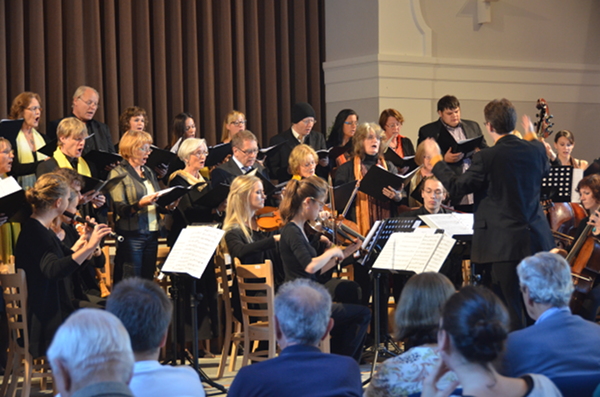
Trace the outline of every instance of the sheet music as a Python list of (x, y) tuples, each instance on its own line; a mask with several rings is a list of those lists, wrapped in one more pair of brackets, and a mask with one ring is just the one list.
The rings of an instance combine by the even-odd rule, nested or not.
[(449, 236), (445, 234), (443, 234), (441, 239), (429, 262), (423, 271), (439, 272), (443, 264), (450, 253), (456, 242), (456, 240)]
[(375, 268), (386, 269), (393, 270), (394, 260), (394, 244), (392, 239), (390, 238), (387, 242), (382, 250), (379, 254), (373, 266)]
[(468, 214), (450, 213), (448, 214), (441, 214), (419, 215), (419, 216), (430, 228), (439, 229), (443, 229), (445, 234), (451, 237), (454, 235), (473, 235), (473, 214)]
[(420, 241), (417, 243), (416, 248), (409, 264), (404, 270), (419, 273), (423, 272), (429, 261), (435, 251), (442, 236), (442, 234), (422, 234), (414, 234), (420, 237)]
[(201, 226), (196, 227), (188, 227), (182, 230), (175, 244), (172, 248), (168, 256), (162, 269), (163, 272), (186, 273), (194, 277), (199, 279), (202, 275), (213, 255), (225, 232), (223, 230), (211, 227)]
[(571, 190), (571, 202), (580, 202), (580, 195), (577, 191), (577, 187), (579, 183), (583, 178), (584, 170), (582, 169), (575, 169), (574, 167), (573, 172)]

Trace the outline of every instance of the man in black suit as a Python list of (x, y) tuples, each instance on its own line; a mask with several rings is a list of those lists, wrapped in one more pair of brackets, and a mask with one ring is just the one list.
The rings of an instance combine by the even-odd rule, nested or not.
[(521, 139), (511, 133), (515, 128), (517, 113), (509, 100), (503, 99), (489, 102), (484, 110), (486, 128), (495, 143), (493, 147), (475, 153), (471, 167), (459, 177), (443, 160), (440, 148), (433, 139), (425, 139), (425, 155), (432, 157), (433, 172), (453, 196), (474, 193), (475, 207), (471, 259), (473, 263), (489, 265), (493, 283), (498, 285), (509, 310), (512, 329), (521, 329), (524, 325), (524, 315), (516, 268), (521, 259), (540, 251), (547, 251), (554, 247), (554, 240), (540, 204), (541, 180), (548, 173), (550, 165), (542, 142)]
[(268, 172), (260, 163), (256, 162), (258, 151), (258, 145), (256, 137), (250, 130), (241, 131), (234, 135), (231, 142), (233, 154), (230, 160), (216, 167), (211, 173), (211, 181), (214, 187), (222, 183), (230, 185), (235, 177), (245, 174), (255, 169), (268, 179)]
[[(474, 138), (483, 135), (478, 123), (470, 120), (461, 119), (460, 110), (460, 104), (457, 98), (453, 96), (447, 95), (439, 99), (437, 107), (439, 118), (437, 121), (424, 125), (419, 129), (418, 138), (418, 144), (429, 137), (437, 140), (441, 132), (445, 130), (449, 132), (454, 138), (457, 141)], [(464, 158), (464, 154), (460, 152), (456, 153), (452, 153), (451, 148), (447, 147), (440, 148), (444, 154), (444, 160), (457, 175), (463, 174), (470, 166), (472, 158)], [(466, 212), (473, 212), (473, 196), (461, 197), (451, 196), (451, 202), (456, 209)], [(482, 141), (481, 148), (487, 147), (485, 137)]]
[[(309, 145), (315, 150), (319, 150), (326, 149), (326, 144), (324, 136), (320, 132), (312, 130), (316, 122), (314, 110), (310, 104), (303, 102), (298, 102), (292, 108), (292, 124), (291, 128), (271, 138), (269, 145), (272, 146), (284, 142), (278, 150), (272, 155), (267, 155), (267, 166), (272, 177), (278, 180), (279, 183), (289, 180), (291, 176), (289, 172), (289, 157), (294, 147), (302, 143)], [(327, 177), (329, 161), (327, 156), (326, 158), (320, 160), (316, 172), (320, 177)]]

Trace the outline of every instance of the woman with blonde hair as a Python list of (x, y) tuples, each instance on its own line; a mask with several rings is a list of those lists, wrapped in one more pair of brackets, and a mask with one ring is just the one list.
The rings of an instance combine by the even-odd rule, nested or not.
[(235, 134), (240, 131), (244, 131), (246, 129), (247, 121), (245, 117), (244, 113), (236, 110), (231, 110), (226, 116), (223, 122), (222, 130), (221, 143), (229, 143)]
[[(433, 369), (440, 359), (437, 353), (437, 332), (443, 306), (450, 296), (455, 293), (454, 287), (448, 278), (440, 273), (427, 272), (411, 276), (403, 289), (395, 313), (396, 340), (404, 344), (405, 351), (401, 355), (390, 358), (380, 365), (365, 392), (364, 397), (380, 397), (407, 396), (421, 391), (423, 381)], [(443, 378), (443, 384), (448, 385), (457, 379), (454, 374), (449, 374)]]
[(41, 99), (37, 93), (29, 92), (23, 92), (14, 98), (8, 118), (12, 120), (24, 119), (19, 129), (15, 128), (15, 130), (9, 132), (6, 136), (11, 143), (15, 154), (11, 173), (17, 180), (24, 190), (32, 187), (36, 180), (36, 170), (39, 164), (45, 160), (47, 156), (36, 151), (46, 145), (47, 141), (46, 135), (37, 131), (42, 114)]
[(299, 144), (292, 151), (289, 158), (289, 171), (293, 179), (299, 180), (310, 176), (315, 175), (316, 166), (318, 163), (318, 156), (315, 150), (307, 144)]

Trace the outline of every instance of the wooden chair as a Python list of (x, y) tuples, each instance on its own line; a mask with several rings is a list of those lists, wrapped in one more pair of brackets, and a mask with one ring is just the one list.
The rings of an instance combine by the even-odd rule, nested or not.
[(49, 364), (44, 358), (37, 359), (40, 363), (35, 363), (33, 358), (29, 352), (29, 341), (27, 317), (27, 292), (26, 277), (24, 269), (18, 269), (16, 274), (0, 274), (0, 283), (5, 299), (9, 330), (9, 347), (7, 364), (0, 392), (2, 396), (15, 396), (19, 376), (23, 376), (23, 382), (21, 396), (30, 396), (32, 378), (41, 378), (43, 388), (45, 389), (45, 380), (52, 377)]
[[(236, 257), (234, 260), (238, 283), (242, 311), (244, 335), (244, 352), (242, 366), (247, 365), (249, 359), (256, 361), (263, 361), (276, 356), (276, 342), (274, 322), (274, 288), (272, 263), (269, 259), (264, 263), (258, 264), (242, 265)], [(255, 341), (255, 349), (260, 341), (268, 341), (268, 350), (255, 351), (251, 352), (251, 346), (250, 341)], [(249, 282), (253, 279), (264, 279), (264, 282)]]
[(234, 278), (233, 269), (231, 262), (227, 263), (226, 259), (221, 255), (215, 255), (217, 281), (221, 288), (224, 310), (224, 322), (225, 326), (222, 353), (216, 377), (216, 379), (222, 378), (225, 368), (228, 355), (230, 358), (229, 372), (235, 371), (235, 365), (239, 346), (243, 339), (242, 325), (233, 315), (232, 298), (232, 294), (231, 290)]

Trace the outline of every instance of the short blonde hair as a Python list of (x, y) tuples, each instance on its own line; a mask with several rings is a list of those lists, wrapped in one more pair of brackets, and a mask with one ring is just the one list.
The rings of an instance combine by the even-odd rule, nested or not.
[(289, 170), (291, 175), (298, 175), (300, 171), (300, 167), (305, 160), (307, 156), (312, 155), (316, 163), (318, 163), (318, 156), (316, 152), (313, 148), (308, 145), (304, 144), (300, 144), (295, 147), (292, 151), (289, 158)]
[(184, 162), (189, 159), (190, 155), (199, 148), (203, 146), (206, 151), (207, 149), (207, 145), (205, 139), (197, 138), (188, 138), (182, 142), (178, 150), (177, 154), (180, 159)]
[(353, 137), (353, 145), (354, 155), (358, 156), (362, 159), (364, 159), (365, 153), (364, 146), (364, 142), (368, 137), (373, 132), (378, 138), (380, 142), (379, 149), (377, 156), (382, 156), (385, 151), (386, 147), (385, 142), (386, 137), (385, 133), (378, 124), (372, 122), (370, 123), (362, 123), (358, 126), (355, 134)]
[(152, 144), (153, 140), (150, 134), (144, 131), (138, 131), (130, 130), (125, 133), (121, 139), (119, 143), (119, 154), (127, 160), (131, 159), (133, 156), (134, 150), (140, 148), (146, 144)]
[(86, 124), (80, 120), (74, 117), (67, 117), (60, 122), (57, 128), (57, 146), (62, 146), (61, 138), (69, 138), (78, 139), (85, 138), (88, 136)]

